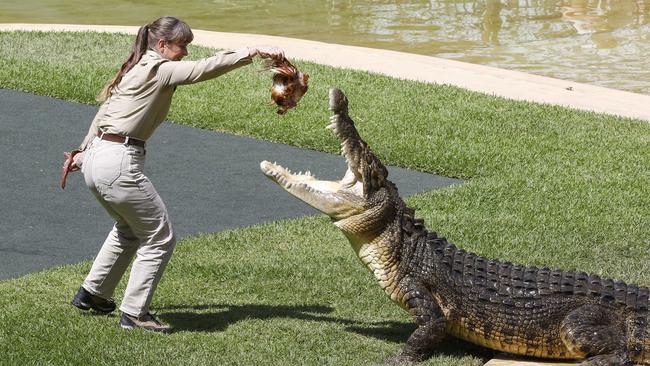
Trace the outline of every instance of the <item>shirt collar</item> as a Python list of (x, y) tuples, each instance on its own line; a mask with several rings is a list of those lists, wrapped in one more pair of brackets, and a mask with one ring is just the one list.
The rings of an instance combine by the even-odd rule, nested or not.
[(145, 64), (150, 61), (160, 60), (164, 59), (155, 51), (150, 49), (148, 49), (144, 55), (142, 57), (140, 61), (140, 64)]

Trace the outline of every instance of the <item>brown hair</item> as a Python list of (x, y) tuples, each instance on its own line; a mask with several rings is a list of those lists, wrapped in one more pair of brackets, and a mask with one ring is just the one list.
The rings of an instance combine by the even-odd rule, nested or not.
[(159, 18), (152, 23), (142, 26), (138, 31), (131, 53), (120, 69), (114, 77), (108, 81), (96, 99), (101, 102), (105, 101), (110, 95), (114, 87), (119, 84), (123, 76), (135, 66), (148, 49), (155, 50), (158, 40), (163, 40), (170, 43), (180, 43), (189, 44), (193, 39), (193, 34), (189, 26), (184, 22), (172, 16), (165, 16)]

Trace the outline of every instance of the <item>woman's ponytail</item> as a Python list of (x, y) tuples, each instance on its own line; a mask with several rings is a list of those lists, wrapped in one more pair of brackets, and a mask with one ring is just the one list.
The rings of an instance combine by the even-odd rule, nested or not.
[(104, 102), (110, 95), (113, 88), (119, 84), (125, 74), (132, 69), (135, 64), (140, 61), (141, 57), (145, 54), (148, 48), (149, 30), (149, 25), (143, 25), (139, 30), (135, 42), (132, 47), (132, 51), (127, 60), (122, 65), (120, 69), (114, 77), (108, 81), (97, 97), (97, 101)]
[(174, 17), (168, 16), (163, 16), (151, 23), (140, 28), (135, 41), (133, 45), (131, 54), (114, 77), (108, 81), (96, 99), (101, 102), (105, 101), (111, 95), (112, 89), (119, 84), (123, 76), (137, 64), (148, 49), (156, 49), (156, 44), (159, 40), (163, 40), (167, 42), (189, 44), (193, 39), (193, 34), (189, 26), (184, 22)]

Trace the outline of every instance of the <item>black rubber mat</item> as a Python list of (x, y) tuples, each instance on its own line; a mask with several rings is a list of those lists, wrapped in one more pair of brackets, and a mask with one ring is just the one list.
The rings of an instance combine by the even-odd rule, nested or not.
[[(0, 147), (3, 158), (0, 191), (2, 219), (0, 223), (0, 281), (54, 266), (73, 263), (94, 258), (113, 222), (86, 188), (80, 173), (71, 173), (65, 192), (58, 187), (62, 152), (78, 146), (98, 108), (15, 91), (0, 89)], [(178, 238), (193, 234), (217, 232), (221, 230), (316, 213), (313, 209), (293, 198), (267, 179), (260, 171), (259, 164), (262, 160), (276, 161), (294, 170), (309, 170), (320, 178), (340, 180), (347, 167), (342, 157), (253, 139), (164, 123), (147, 143), (146, 172), (167, 205)], [(461, 182), (456, 180), (389, 166), (390, 179), (397, 184), (403, 196)]]

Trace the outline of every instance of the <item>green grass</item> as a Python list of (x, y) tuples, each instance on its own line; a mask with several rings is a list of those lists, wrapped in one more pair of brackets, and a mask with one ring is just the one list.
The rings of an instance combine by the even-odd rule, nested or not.
[[(323, 128), (327, 123), (327, 88), (338, 85), (349, 97), (351, 113), (362, 135), (384, 163), (468, 179), (464, 185), (414, 196), (407, 200), (429, 227), (465, 249), (488, 256), (525, 264), (580, 270), (650, 286), (650, 126), (647, 122), (496, 98), (455, 88), (400, 80), (369, 73), (338, 69), (306, 62), (296, 64), (310, 75), (310, 89), (297, 108), (280, 118), (269, 104), (270, 75), (258, 63), (205, 83), (178, 88), (169, 118), (173, 122), (336, 153), (339, 142)], [(118, 330), (116, 317), (80, 316), (66, 304), (89, 269), (87, 262), (0, 282), (0, 357), (0, 362), (34, 364), (119, 364), (129, 362), (147, 364), (310, 364), (355, 365), (376, 363), (398, 351), (413, 328), (406, 313), (390, 302), (355, 258), (343, 236), (325, 218), (318, 216), (185, 239), (180, 243), (153, 302), (162, 317), (182, 331), (167, 338)], [(133, 37), (107, 34), (0, 32), (0, 86), (85, 103), (94, 103), (95, 94), (125, 58)], [(426, 365), (478, 365), (484, 355), (468, 345), (451, 342)], [(210, 49), (190, 48), (192, 58), (209, 55)], [(79, 129), (86, 131), (89, 121), (80, 121)]]
[[(47, 271), (0, 283), (0, 364), (23, 364), (54, 365), (77, 364), (106, 365), (130, 364), (165, 365), (360, 365), (378, 362), (396, 353), (414, 327), (401, 309), (391, 304), (353, 256), (351, 250), (342, 246), (338, 231), (324, 217), (308, 217), (302, 219), (256, 226), (246, 230), (230, 231), (183, 240), (167, 270), (156, 296), (156, 307), (162, 319), (174, 325), (180, 331), (168, 336), (154, 335), (137, 331), (125, 332), (117, 327), (118, 316), (81, 316), (67, 302), (89, 268), (88, 262)], [(445, 344), (442, 355), (428, 365), (479, 365), (480, 352), (470, 353), (456, 342)]]

